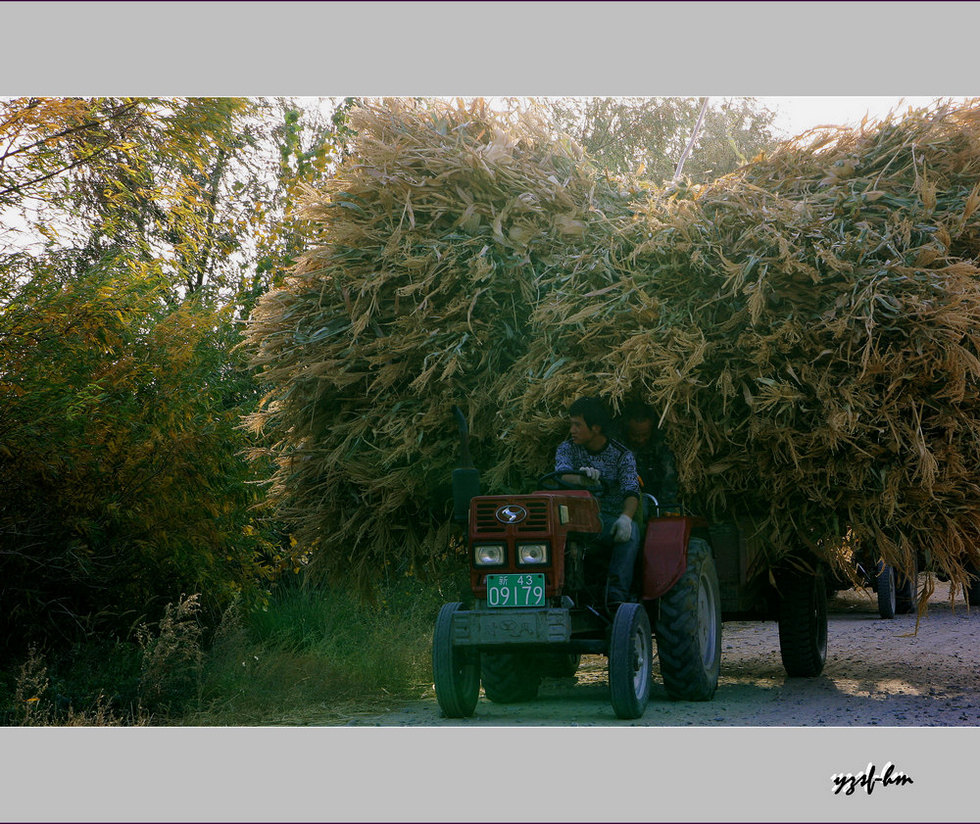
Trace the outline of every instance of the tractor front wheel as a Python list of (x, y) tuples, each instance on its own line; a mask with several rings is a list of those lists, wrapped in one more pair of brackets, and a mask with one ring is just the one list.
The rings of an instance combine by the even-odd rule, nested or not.
[(649, 698), (652, 670), (652, 635), (649, 620), (644, 607), (637, 603), (623, 603), (617, 610), (612, 624), (609, 648), (609, 680), (612, 708), (619, 719), (636, 719), (644, 714)]
[(462, 605), (458, 602), (444, 604), (437, 617), (433, 640), (432, 656), (434, 684), (438, 703), (446, 717), (459, 718), (473, 715), (478, 699), (480, 683), (480, 656), (477, 651), (454, 646), (452, 640), (452, 627), (453, 615)]

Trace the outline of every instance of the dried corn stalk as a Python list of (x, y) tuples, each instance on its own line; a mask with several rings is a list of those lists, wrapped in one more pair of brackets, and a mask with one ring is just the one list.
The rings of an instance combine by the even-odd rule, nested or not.
[(980, 517), (980, 406), (977, 389), (980, 372), (980, 107), (920, 111), (857, 130), (816, 130), (697, 193), (694, 199), (642, 190), (602, 175), (574, 145), (556, 139), (532, 119), (494, 115), (479, 102), (470, 107), (388, 101), (357, 113), (358, 151), (327, 192), (312, 194), (307, 207), (311, 248), (286, 286), (264, 297), (249, 326), (256, 363), (273, 389), (252, 425), (277, 433), (275, 493), (305, 543), (322, 546), (321, 568), (371, 577), (390, 552), (425, 557), (444, 550), (454, 438), (449, 409), (456, 402), (468, 410), (477, 460), (490, 490), (523, 488), (548, 467), (568, 403), (583, 392), (647, 400), (661, 413), (687, 495), (709, 514), (752, 512), (773, 562), (805, 545), (833, 560), (845, 531), (896, 566), (908, 569), (913, 552), (924, 552), (935, 566), (962, 582), (966, 563), (976, 563)]
[(514, 373), (530, 375), (537, 364), (558, 357), (562, 363), (547, 381), (522, 380), (508, 396), (520, 409), (512, 454), (527, 465), (545, 462), (545, 450), (533, 447), (537, 409), (556, 409), (579, 389), (647, 400), (662, 414), (687, 493), (712, 515), (751, 511), (767, 538), (770, 563), (804, 545), (836, 561), (835, 547), (847, 531), (888, 562), (908, 570), (916, 550), (959, 582), (968, 563), (976, 565), (980, 520), (980, 406), (977, 389), (980, 376), (980, 222), (976, 208), (980, 175), (980, 108), (923, 110), (864, 130), (814, 133), (704, 190), (693, 200), (652, 199), (622, 224), (614, 248), (631, 252), (612, 256), (603, 277), (611, 286), (600, 295), (571, 291), (537, 308), (533, 321), (542, 331)]
[(528, 319), (543, 296), (539, 283), (553, 269), (563, 269), (572, 250), (604, 230), (608, 211), (622, 212), (624, 200), (615, 181), (606, 180), (572, 143), (558, 141), (531, 118), (508, 122), (479, 101), (471, 106), (392, 100), (357, 110), (351, 123), (359, 135), (354, 158), (342, 168), (326, 192), (312, 192), (303, 213), (313, 228), (309, 249), (284, 287), (265, 296), (251, 318), (249, 330), (256, 365), (273, 389), (250, 425), (280, 437), (273, 450), (279, 466), (272, 489), (302, 543), (322, 549), (315, 565), (322, 570), (370, 580), (390, 556), (424, 558), (446, 549), (451, 473), (458, 445), (450, 409), (455, 403), (468, 410), (477, 462), (492, 463), (498, 444), (494, 427), (501, 382), (535, 336)]

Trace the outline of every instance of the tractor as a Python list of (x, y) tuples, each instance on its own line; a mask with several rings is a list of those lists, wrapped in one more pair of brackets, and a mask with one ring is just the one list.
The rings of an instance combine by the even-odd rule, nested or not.
[(487, 700), (505, 704), (535, 698), (543, 676), (573, 675), (583, 654), (607, 656), (610, 702), (617, 718), (634, 719), (643, 715), (651, 693), (654, 636), (664, 688), (672, 699), (702, 701), (713, 698), (719, 679), (723, 619), (757, 617), (778, 619), (782, 659), (789, 676), (816, 676), (822, 669), (826, 658), (827, 602), (823, 572), (814, 561), (800, 560), (772, 574), (760, 574), (757, 544), (746, 538), (750, 531), (736, 519), (716, 525), (680, 509), (665, 509), (649, 494), (638, 509), (641, 543), (632, 598), (611, 613), (603, 607), (605, 563), (594, 542), (601, 530), (598, 500), (605, 488), (581, 475), (581, 483), (569, 483), (567, 472), (542, 475), (528, 494), (480, 495), (479, 474), (470, 457), (465, 416), (455, 407), (460, 436), (460, 464), (453, 472), (454, 520), (465, 525), (470, 588), (463, 600), (442, 605), (435, 623), (432, 656), (436, 697), (445, 717), (467, 718), (476, 711), (481, 683)]

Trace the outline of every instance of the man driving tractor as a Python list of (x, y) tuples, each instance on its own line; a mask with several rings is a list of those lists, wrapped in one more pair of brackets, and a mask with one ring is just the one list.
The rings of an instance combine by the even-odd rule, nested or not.
[(621, 603), (628, 600), (640, 542), (639, 531), (633, 519), (640, 502), (640, 492), (635, 457), (627, 447), (607, 434), (612, 423), (604, 402), (597, 398), (579, 398), (569, 408), (569, 437), (557, 446), (555, 458), (555, 472), (567, 473), (561, 478), (568, 483), (581, 482), (583, 475), (591, 482), (604, 482), (603, 493), (598, 497), (602, 530), (595, 542), (609, 551), (605, 604), (612, 615)]

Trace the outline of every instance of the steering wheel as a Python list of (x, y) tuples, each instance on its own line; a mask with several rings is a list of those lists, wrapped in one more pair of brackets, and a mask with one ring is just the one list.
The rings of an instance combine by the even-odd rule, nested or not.
[(599, 497), (607, 495), (611, 489), (608, 481), (600, 476), (596, 482), (576, 484), (564, 480), (563, 475), (577, 475), (587, 481), (587, 476), (574, 470), (570, 471), (556, 471), (545, 474), (538, 479), (537, 484), (542, 487), (547, 488), (547, 483), (553, 483), (558, 489), (575, 490), (586, 490)]

